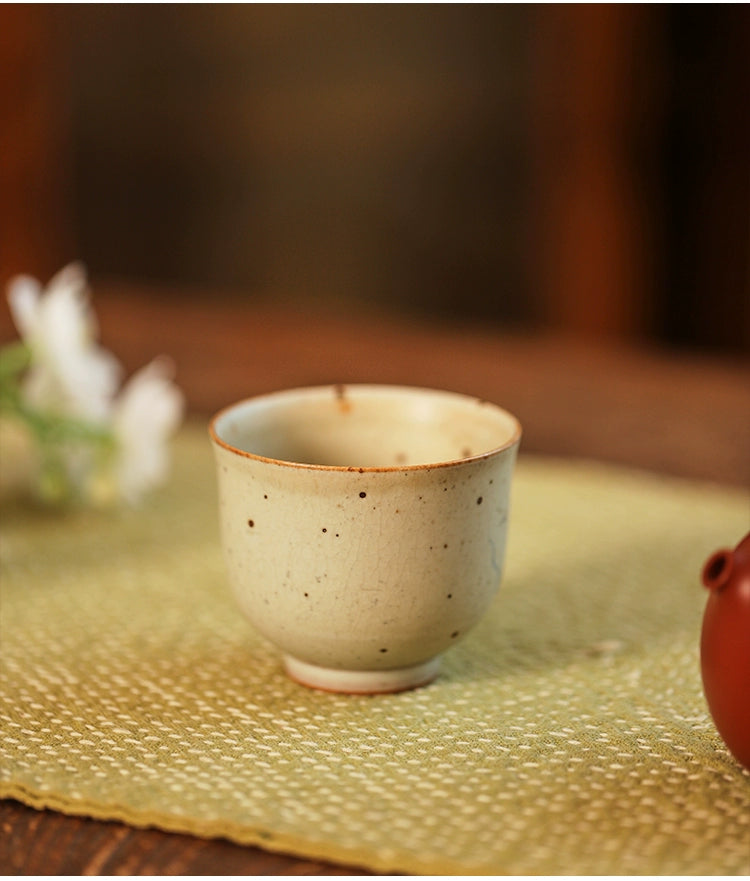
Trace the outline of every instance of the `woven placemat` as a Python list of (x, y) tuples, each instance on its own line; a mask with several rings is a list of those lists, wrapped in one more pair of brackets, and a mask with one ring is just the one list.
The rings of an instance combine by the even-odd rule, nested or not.
[(0, 793), (33, 806), (210, 836), (381, 871), (438, 874), (729, 874), (750, 872), (750, 776), (728, 755), (707, 714), (699, 674), (698, 641), (705, 593), (698, 583), (701, 564), (714, 548), (734, 544), (748, 527), (748, 496), (737, 491), (601, 466), (521, 457), (515, 478), (506, 574), (497, 602), (477, 630), (445, 656), (443, 675), (426, 688), (387, 697), (341, 696), (310, 691), (285, 678), (277, 654), (242, 620), (228, 591), (219, 544), (212, 456), (204, 428), (191, 425), (176, 439), (173, 481), (137, 511), (48, 513), (14, 502), (2, 509), (2, 779)]

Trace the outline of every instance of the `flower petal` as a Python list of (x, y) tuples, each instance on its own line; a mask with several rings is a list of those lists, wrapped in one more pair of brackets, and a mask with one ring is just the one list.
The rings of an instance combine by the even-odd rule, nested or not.
[(80, 263), (72, 263), (56, 274), (43, 292), (35, 279), (23, 275), (12, 282), (9, 291), (9, 299), (16, 323), (32, 352), (32, 366), (24, 386), (24, 393), (29, 404), (35, 407), (102, 423), (108, 418), (121, 372), (120, 366), (115, 357), (95, 343), (96, 323), (89, 302), (85, 271)]
[(38, 306), (42, 290), (41, 286), (37, 280), (27, 275), (18, 275), (9, 282), (7, 292), (9, 306), (14, 323), (22, 338), (27, 342), (35, 333), (38, 322)]
[(123, 389), (115, 405), (113, 425), (119, 448), (117, 467), (117, 479), (122, 495), (131, 503), (136, 502), (145, 491), (165, 480), (169, 465), (167, 439), (180, 423), (184, 407), (182, 392), (172, 382), (173, 367), (169, 359), (159, 358), (137, 371)]

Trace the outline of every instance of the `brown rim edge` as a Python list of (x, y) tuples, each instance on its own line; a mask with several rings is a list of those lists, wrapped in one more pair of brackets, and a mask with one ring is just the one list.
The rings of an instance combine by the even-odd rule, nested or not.
[[(308, 470), (347, 473), (389, 473), (423, 471), (486, 460), (502, 452), (520, 444), (523, 432), (520, 421), (511, 413), (499, 405), (486, 399), (475, 397), (458, 392), (413, 386), (359, 383), (296, 387), (264, 393), (239, 400), (220, 409), (209, 419), (208, 432), (211, 439), (217, 446), (229, 452), (252, 460), (274, 465)], [(362, 389), (399, 390), (443, 394), (464, 399), (467, 403), (473, 401), (480, 406), (488, 406), (500, 411), (512, 420), (514, 430), (510, 438), (506, 443), (479, 454), (460, 458), (428, 463), (380, 466), (359, 466), (329, 465), (297, 462), (265, 456), (237, 448), (220, 438), (215, 429), (215, 424), (224, 414), (251, 402), (288, 393), (332, 390), (335, 396), (340, 396), (342, 388), (351, 389)]]

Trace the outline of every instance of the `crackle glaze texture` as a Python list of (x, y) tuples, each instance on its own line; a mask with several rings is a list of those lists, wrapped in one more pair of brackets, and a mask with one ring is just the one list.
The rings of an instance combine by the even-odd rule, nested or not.
[(510, 483), (519, 437), (518, 423), (501, 409), (472, 398), (415, 389), (352, 386), (298, 390), (243, 403), (218, 415), (213, 425), (223, 545), (230, 581), (240, 606), (253, 625), (289, 658), (289, 674), (306, 681), (306, 665), (337, 671), (395, 671), (413, 667), (413, 676), (347, 680), (345, 675), (307, 683), (344, 690), (389, 690), (433, 679), (438, 667), (430, 662), (463, 637), (479, 621), (500, 585), (506, 539)]

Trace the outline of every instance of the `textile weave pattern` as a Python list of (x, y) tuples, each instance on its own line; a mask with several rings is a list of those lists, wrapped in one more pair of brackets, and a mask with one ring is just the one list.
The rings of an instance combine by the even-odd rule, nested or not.
[(740, 491), (589, 463), (521, 456), (514, 481), (506, 572), (497, 600), (477, 629), (445, 655), (442, 675), (425, 689), (375, 697), (326, 694), (299, 686), (284, 676), (278, 654), (241, 618), (228, 587), (220, 548), (212, 456), (203, 426), (187, 426), (176, 441), (173, 481), (139, 509), (106, 512), (72, 511), (60, 518), (13, 500), (3, 501), (1, 543), (0, 794), (34, 806), (214, 837), (381, 871), (436, 874), (741, 874), (750, 872), (750, 775), (731, 758), (713, 727), (701, 689), (698, 648), (705, 593), (698, 582), (701, 564), (715, 548), (734, 545), (748, 528), (748, 497)]

